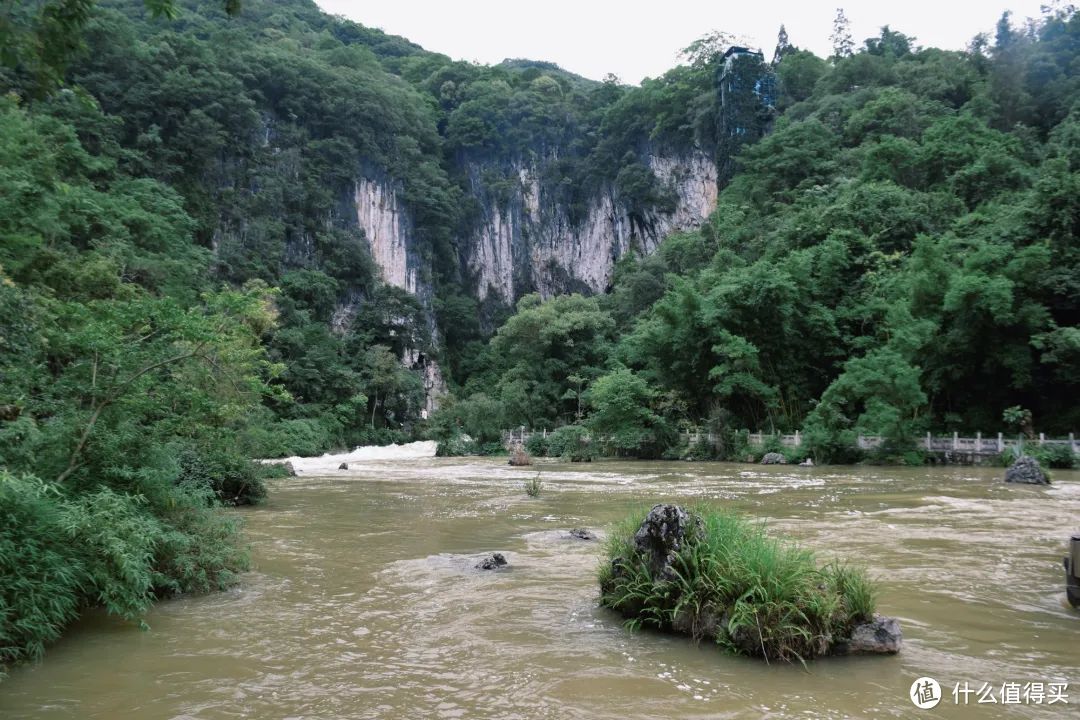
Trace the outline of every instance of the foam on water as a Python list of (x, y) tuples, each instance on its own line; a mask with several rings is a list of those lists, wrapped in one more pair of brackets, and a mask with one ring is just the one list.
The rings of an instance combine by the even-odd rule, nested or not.
[[(337, 471), (341, 463), (360, 463), (371, 461), (430, 458), (435, 456), (437, 443), (433, 441), (419, 441), (410, 443), (381, 446), (363, 446), (346, 453), (328, 453), (318, 457), (303, 457), (295, 456), (283, 459), (290, 462), (298, 475), (323, 475)], [(283, 462), (281, 459), (273, 462)]]

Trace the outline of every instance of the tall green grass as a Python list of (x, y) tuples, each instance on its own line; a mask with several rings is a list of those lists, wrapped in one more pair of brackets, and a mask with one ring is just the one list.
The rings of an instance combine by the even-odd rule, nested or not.
[(632, 628), (647, 626), (687, 633), (698, 639), (709, 637), (731, 652), (779, 660), (803, 660), (828, 653), (833, 644), (849, 637), (853, 627), (872, 618), (875, 605), (875, 590), (862, 569), (839, 563), (819, 563), (813, 552), (792, 542), (770, 537), (762, 526), (737, 515), (709, 508), (696, 508), (700, 529), (682, 548), (671, 568), (674, 579), (654, 578), (646, 560), (635, 553), (633, 536), (645, 513), (634, 514), (613, 527), (606, 545), (607, 562), (600, 567), (601, 604), (623, 614)]

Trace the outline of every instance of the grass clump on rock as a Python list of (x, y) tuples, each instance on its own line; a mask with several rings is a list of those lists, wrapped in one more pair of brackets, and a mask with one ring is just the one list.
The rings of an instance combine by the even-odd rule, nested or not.
[(859, 652), (896, 653), (900, 646), (900, 629), (895, 620), (874, 616), (876, 591), (863, 570), (836, 563), (819, 564), (812, 552), (795, 544), (768, 536), (763, 527), (732, 513), (703, 508), (688, 512), (675, 505), (656, 505), (642, 522), (640, 514), (627, 518), (612, 530), (607, 543), (607, 561), (600, 568), (601, 604), (624, 615), (632, 628), (650, 627), (713, 640), (731, 652), (773, 660), (806, 660), (820, 655)]

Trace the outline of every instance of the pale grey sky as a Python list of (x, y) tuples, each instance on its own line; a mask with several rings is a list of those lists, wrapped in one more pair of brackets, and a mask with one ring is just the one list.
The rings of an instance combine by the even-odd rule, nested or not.
[(857, 43), (877, 33), (882, 24), (915, 37), (920, 45), (960, 50), (980, 31), (991, 31), (1003, 10), (1012, 9), (1016, 22), (1039, 14), (1039, 7), (1049, 0), (904, 0), (895, 3), (870, 0), (781, 0), (767, 3), (678, 0), (635, 1), (544, 0), (522, 3), (492, 0), (439, 1), (435, 0), (316, 0), (324, 10), (409, 39), (431, 50), (460, 59), (492, 64), (511, 56), (556, 62), (565, 69), (598, 80), (611, 71), (630, 84), (659, 75), (678, 63), (677, 51), (711, 30), (722, 30), (740, 35), (771, 53), (780, 23), (785, 23), (792, 43), (825, 56), (831, 52), (829, 37), (837, 7), (844, 7)]

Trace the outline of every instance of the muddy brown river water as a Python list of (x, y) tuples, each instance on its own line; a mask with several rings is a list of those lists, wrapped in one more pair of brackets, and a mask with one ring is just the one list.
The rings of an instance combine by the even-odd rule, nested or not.
[[(1070, 533), (1080, 530), (1080, 473), (1057, 472), (1052, 488), (1005, 486), (995, 468), (763, 468), (749, 465), (622, 462), (511, 468), (494, 459), (402, 459), (351, 464), (350, 471), (273, 482), (269, 503), (243, 512), (255, 567), (232, 592), (160, 603), (147, 617), (148, 631), (96, 614), (83, 619), (37, 666), (21, 668), (0, 685), (0, 719), (177, 720), (343, 718), (804, 718), (955, 717), (1080, 718), (1080, 615), (1065, 604), (1061, 560)], [(899, 656), (819, 660), (806, 667), (773, 665), (725, 655), (713, 646), (624, 628), (619, 619), (596, 605), (599, 544), (565, 539), (560, 532), (573, 527), (601, 528), (636, 508), (667, 500), (718, 503), (744, 511), (829, 556), (858, 560), (881, 584), (879, 611), (901, 618), (906, 646)], [(1068, 702), (1035, 704), (1039, 692), (1003, 704), (1002, 684), (1067, 683)], [(932, 710), (917, 710), (907, 693), (919, 676), (935, 677), (945, 698)], [(470, 569), (477, 557), (488, 551), (504, 551), (512, 568), (490, 574)], [(975, 690), (991, 685), (997, 704), (978, 703), (978, 694), (952, 696), (956, 684)], [(521, 485), (539, 470), (545, 486), (539, 499), (527, 498)]]

